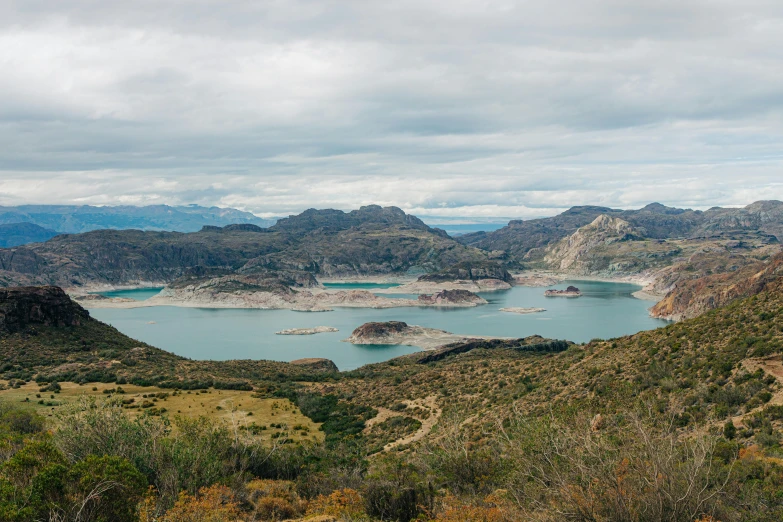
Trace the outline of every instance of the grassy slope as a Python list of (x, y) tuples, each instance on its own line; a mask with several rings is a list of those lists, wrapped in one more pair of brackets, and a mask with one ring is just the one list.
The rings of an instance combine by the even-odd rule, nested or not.
[[(85, 382), (122, 380), (130, 384), (187, 387), (254, 385), (263, 395), (291, 386), (341, 397), (345, 403), (372, 408), (389, 417), (389, 411), (405, 419), (374, 428), (372, 436), (379, 444), (393, 441), (393, 434), (410, 434), (416, 421), (424, 422), (436, 414), (464, 417), (478, 440), (485, 424), (517, 409), (540, 415), (554, 408), (577, 408), (596, 413), (611, 413), (640, 400), (677, 414), (675, 421), (679, 427), (706, 426), (735, 416), (739, 425), (744, 414), (761, 412), (767, 402), (783, 402), (778, 381), (759, 367), (771, 367), (758, 359), (783, 353), (783, 279), (778, 279), (759, 295), (733, 303), (702, 316), (667, 327), (607, 341), (598, 340), (557, 353), (527, 353), (507, 348), (479, 349), (422, 365), (417, 354), (339, 374), (323, 374), (285, 363), (266, 361), (191, 361), (132, 340), (111, 327), (94, 320), (79, 328), (39, 328), (0, 339), (3, 379), (29, 379), (38, 373), (40, 380), (77, 381)], [(740, 436), (753, 437), (750, 421)], [(377, 431), (389, 430), (388, 438)]]
[[(783, 353), (783, 280), (779, 280), (764, 293), (748, 299), (738, 301), (700, 317), (655, 330), (607, 341), (599, 340), (556, 354), (528, 354), (512, 350), (477, 350), (426, 365), (418, 364), (413, 356), (365, 367), (349, 373), (337, 383), (315, 385), (322, 391), (337, 392), (350, 399), (375, 408), (391, 408), (401, 401), (434, 398), (447, 415), (468, 417), (467, 426), (474, 426), (474, 436), (480, 439), (483, 423), (506, 415), (514, 409), (546, 415), (553, 408), (578, 408), (596, 413), (611, 413), (643, 400), (660, 409), (675, 412), (674, 422), (681, 427), (713, 424), (735, 416), (739, 418), (749, 412), (758, 413), (768, 401), (774, 403), (781, 399), (781, 384), (766, 372), (755, 373), (757, 359)], [(754, 433), (749, 429), (740, 433), (750, 437)]]

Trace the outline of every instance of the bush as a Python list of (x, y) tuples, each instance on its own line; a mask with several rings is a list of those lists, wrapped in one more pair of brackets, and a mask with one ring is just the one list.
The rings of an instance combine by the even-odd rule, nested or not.
[(168, 510), (159, 522), (234, 522), (241, 516), (241, 511), (232, 491), (226, 486), (215, 485), (210, 487), (201, 488), (196, 495), (192, 496), (183, 491), (172, 508)]

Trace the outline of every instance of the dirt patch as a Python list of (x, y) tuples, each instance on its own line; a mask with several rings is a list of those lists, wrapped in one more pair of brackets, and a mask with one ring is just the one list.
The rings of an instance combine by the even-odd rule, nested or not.
[[(393, 411), (389, 409), (381, 407), (377, 408), (378, 414), (373, 418), (366, 422), (365, 432), (369, 432), (372, 427), (385, 421), (392, 417), (396, 417), (400, 416), (412, 418), (421, 422), (421, 427), (415, 432), (405, 437), (396, 440), (389, 443), (384, 446), (383, 451), (388, 451), (402, 445), (407, 445), (420, 440), (427, 436), (438, 421), (442, 413), (442, 409), (437, 404), (436, 396), (432, 395), (423, 399), (407, 400), (401, 402), (407, 405), (407, 409), (400, 411)], [(418, 407), (421, 410), (428, 412), (427, 416), (411, 414), (410, 411), (414, 410)]]
[(780, 388), (775, 392), (769, 402), (751, 410), (742, 415), (736, 416), (732, 418), (732, 422), (736, 425), (743, 424), (745, 417), (761, 410), (768, 405), (783, 405), (783, 356), (778, 355), (770, 357), (746, 359), (741, 363), (747, 371), (752, 373), (761, 368), (767, 374), (774, 376), (777, 380)]

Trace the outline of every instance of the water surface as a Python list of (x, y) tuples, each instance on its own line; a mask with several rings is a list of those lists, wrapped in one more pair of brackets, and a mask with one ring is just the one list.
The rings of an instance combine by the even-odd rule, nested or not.
[(378, 290), (391, 288), (399, 286), (401, 284), (391, 283), (323, 283), (323, 287), (339, 290)]
[[(564, 289), (571, 284), (580, 288), (583, 294), (580, 298), (544, 297), (545, 288), (515, 287), (506, 291), (481, 293), (490, 304), (471, 308), (402, 308), (382, 309), (338, 308), (330, 312), (298, 312), (286, 310), (228, 309), (202, 309), (171, 307), (155, 307), (131, 309), (91, 309), (92, 316), (114, 326), (127, 335), (180, 355), (195, 359), (267, 359), (285, 361), (308, 357), (321, 357), (333, 360), (342, 371), (418, 351), (416, 347), (354, 345), (342, 342), (357, 327), (366, 322), (396, 320), (461, 334), (521, 337), (537, 334), (547, 337), (583, 342), (596, 338), (610, 338), (664, 326), (668, 322), (649, 317), (647, 309), (652, 303), (633, 298), (631, 293), (641, 288), (631, 284), (576, 281), (566, 281), (553, 288)], [(279, 336), (274, 333), (284, 329), (332, 325), (341, 331), (308, 336)], [(542, 313), (523, 315), (498, 311), (504, 307), (539, 307), (548, 309)]]
[(98, 294), (111, 298), (127, 298), (139, 301), (144, 301), (159, 294), (163, 287), (158, 287), (156, 288), (145, 288), (125, 290), (115, 290), (103, 292), (98, 292)]

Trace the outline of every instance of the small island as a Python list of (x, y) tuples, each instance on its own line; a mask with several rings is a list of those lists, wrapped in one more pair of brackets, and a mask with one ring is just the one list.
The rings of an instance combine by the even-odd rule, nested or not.
[(337, 328), (325, 326), (316, 326), (318, 327), (306, 328), (300, 328), (288, 329), (276, 332), (276, 335), (312, 335), (320, 333), (335, 332), (339, 331)]
[(560, 290), (552, 289), (545, 291), (544, 295), (547, 297), (578, 297), (582, 295), (580, 290), (574, 286), (569, 286), (564, 290)]
[(389, 321), (385, 322), (371, 322), (363, 324), (354, 330), (349, 338), (343, 341), (359, 345), (401, 345), (416, 346), (424, 350), (433, 350), (454, 342), (463, 342), (469, 339), (491, 339), (491, 337), (481, 336), (467, 336), (455, 334), (446, 331), (414, 325), (399, 321)]
[(515, 313), (518, 314), (526, 314), (539, 313), (547, 310), (543, 308), (535, 308), (513, 307), (508, 307), (498, 309), (503, 312)]

